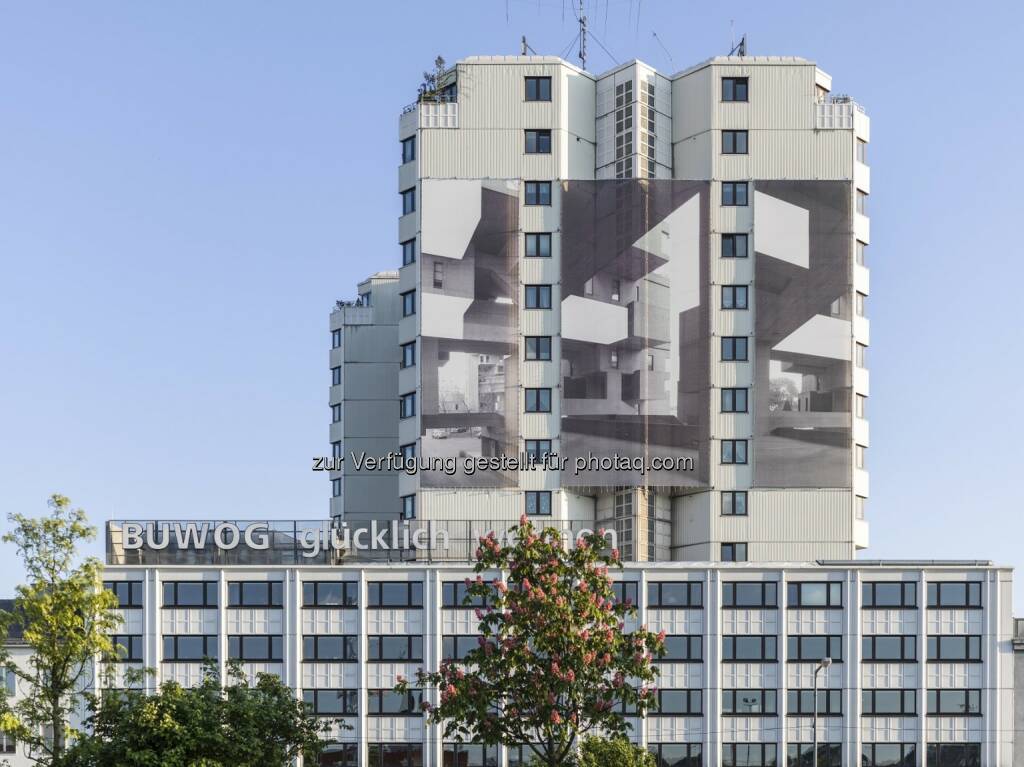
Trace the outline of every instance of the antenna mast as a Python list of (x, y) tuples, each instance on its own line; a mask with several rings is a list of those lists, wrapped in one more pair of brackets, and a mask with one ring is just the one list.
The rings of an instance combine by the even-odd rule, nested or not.
[(579, 57), (581, 62), (581, 66), (585, 71), (586, 67), (586, 45), (587, 23), (587, 18), (584, 12), (584, 0), (580, 0), (579, 6), (580, 42)]

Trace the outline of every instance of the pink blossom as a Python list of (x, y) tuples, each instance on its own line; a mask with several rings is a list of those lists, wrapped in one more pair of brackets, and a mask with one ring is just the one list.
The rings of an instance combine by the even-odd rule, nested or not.
[(453, 696), (456, 695), (456, 689), (454, 685), (453, 684), (449, 684), (446, 689), (446, 691), (449, 696)]
[(666, 637), (666, 630), (662, 630), (658, 633), (657, 638), (660, 642), (664, 642), (664, 641)]
[(524, 514), (520, 516), (519, 524), (522, 528), (528, 525), (528, 520), (527, 516)]
[(481, 609), (477, 607), (474, 611), (475, 617), (479, 620), (483, 618), (483, 613)]
[(613, 548), (611, 552), (610, 559), (613, 561), (618, 561), (620, 554), (619, 555), (619, 551), (616, 547), (614, 550)]
[(560, 714), (556, 711), (552, 711), (550, 717), (550, 722), (555, 725), (560, 724), (562, 720)]

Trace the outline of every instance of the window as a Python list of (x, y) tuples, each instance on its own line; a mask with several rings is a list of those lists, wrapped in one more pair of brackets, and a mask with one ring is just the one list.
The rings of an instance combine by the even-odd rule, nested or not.
[(354, 581), (312, 581), (303, 583), (303, 608), (356, 608), (358, 604), (358, 583)]
[(773, 635), (737, 635), (737, 636), (723, 636), (723, 661), (736, 662), (777, 662), (777, 637)]
[(916, 743), (863, 743), (862, 748), (862, 767), (917, 767), (916, 752)]
[(342, 478), (335, 478), (331, 480), (332, 493), (332, 497), (337, 498), (342, 496), (343, 491)]
[(787, 767), (810, 767), (813, 763), (820, 767), (842, 767), (842, 743), (819, 743), (817, 750), (817, 762), (814, 761), (814, 745), (810, 743), (787, 743)]
[(354, 635), (305, 635), (303, 639), (303, 662), (312, 662), (329, 661), (336, 662), (356, 662), (358, 658), (357, 646), (358, 637)]
[(747, 516), (747, 491), (723, 491), (721, 494), (721, 514), (727, 516)]
[(721, 544), (721, 560), (725, 562), (743, 562), (747, 561), (747, 543), (730, 542)]
[(536, 205), (551, 206), (551, 181), (527, 181), (525, 184), (525, 205)]
[(722, 767), (776, 767), (776, 743), (722, 743)]
[(865, 512), (866, 498), (862, 496), (855, 496), (854, 501), (855, 518), (861, 520), (865, 519)]
[(228, 592), (229, 598), (228, 607), (253, 607), (276, 608), (283, 607), (283, 585), (281, 581), (245, 582), (228, 582)]
[(352, 743), (341, 743), (335, 742), (325, 744), (325, 748), (320, 757), (319, 762), (319, 767), (358, 767), (359, 763), (358, 758), (358, 744)]
[(332, 339), (332, 349), (340, 348), (342, 343), (342, 329), (337, 329), (332, 331), (331, 337)]
[(408, 418), (416, 416), (416, 392), (404, 394), (400, 396), (400, 419)]
[(855, 347), (855, 363), (857, 368), (866, 368), (866, 345), (857, 343)]
[(229, 635), (228, 640), (228, 658), (245, 661), (281, 661), (283, 657), (283, 638), (278, 635)]
[(943, 689), (939, 690), (929, 689), (927, 693), (927, 714), (932, 715), (963, 715), (976, 716), (981, 715), (981, 689)]
[(614, 369), (618, 369), (619, 363), (618, 352), (615, 350), (610, 351), (609, 362), (610, 366)]
[(862, 637), (862, 662), (889, 662), (916, 661), (916, 635), (879, 635)]
[(416, 341), (401, 344), (401, 359), (400, 368), (406, 368), (411, 367), (416, 365)]
[(721, 357), (722, 361), (748, 361), (748, 339), (745, 335), (738, 337), (721, 337)]
[[(654, 755), (657, 767), (702, 767), (702, 743), (649, 743), (647, 747), (649, 752)], [(510, 763), (509, 767), (515, 767)]]
[(551, 101), (551, 77), (527, 76), (525, 79), (525, 101)]
[(411, 136), (401, 141), (402, 159), (402, 164), (403, 164), (416, 160), (416, 136)]
[(498, 753), (498, 746), (494, 745), (487, 746), (475, 743), (443, 743), (443, 752), (442, 767), (495, 767), (499, 764)]
[[(624, 604), (628, 606), (634, 606), (639, 604), (638, 593), (639, 584), (634, 581), (617, 581), (612, 584), (612, 588), (615, 595), (616, 602), (620, 604)], [(668, 638), (665, 639), (667, 644)]]
[(180, 582), (163, 582), (163, 607), (217, 608), (218, 603), (217, 595), (219, 583), (213, 581), (180, 581)]
[(367, 291), (359, 294), (358, 295), (357, 305), (360, 305), (368, 307), (372, 306), (372, 291)]
[(527, 233), (525, 236), (525, 257), (547, 258), (551, 257), (551, 233)]
[(748, 411), (747, 399), (748, 391), (746, 388), (725, 388), (721, 390), (721, 411), (724, 413), (744, 413)]
[(866, 407), (867, 397), (860, 394), (855, 394), (855, 416), (862, 419), (866, 417)]
[(141, 635), (112, 635), (111, 640), (115, 653), (115, 662), (142, 662), (143, 658), (143, 644)]
[(443, 289), (444, 283), (444, 263), (440, 261), (435, 261), (433, 264), (433, 289)]
[(939, 661), (980, 662), (982, 658), (981, 653), (981, 636), (974, 636), (946, 635), (942, 636), (928, 636), (928, 661)]
[(411, 520), (416, 518), (416, 498), (415, 494), (400, 496), (400, 512), (402, 519)]
[(723, 608), (776, 608), (778, 604), (777, 597), (777, 582), (726, 582), (722, 584), (723, 594)]
[(655, 659), (664, 662), (700, 662), (702, 658), (702, 637), (698, 635), (669, 635), (664, 638), (665, 652), (665, 656)]
[(551, 491), (525, 491), (525, 513), (528, 515), (551, 516)]
[(744, 130), (722, 130), (722, 154), (748, 154), (748, 131)]
[(478, 635), (446, 635), (442, 637), (442, 660), (459, 661), (463, 661), (471, 650), (479, 646), (479, 640)]
[(649, 608), (701, 608), (703, 604), (703, 582), (650, 582), (648, 586), (647, 600)]
[(863, 164), (867, 164), (867, 142), (861, 139), (856, 139), (856, 160)]
[(747, 464), (747, 440), (721, 440), (721, 464)]
[(0, 732), (0, 753), (11, 754), (15, 754), (17, 751), (17, 742), (15, 737), (9, 733), (5, 732)]
[(842, 635), (825, 636), (821, 635), (790, 635), (787, 639), (787, 660), (794, 662), (818, 662), (827, 657), (834, 662), (841, 662), (843, 658), (842, 649)]
[(337, 403), (332, 405), (331, 406), (331, 415), (332, 423), (337, 423), (341, 422), (342, 418), (342, 403)]
[(722, 182), (722, 200), (721, 204), (724, 206), (748, 206), (748, 186), (747, 182)]
[(787, 587), (787, 606), (791, 608), (839, 608), (843, 607), (842, 594), (842, 582), (801, 582), (799, 583), (789, 583)]
[(855, 465), (857, 469), (866, 469), (866, 447), (859, 445), (855, 445)]
[(657, 694), (657, 707), (649, 712), (651, 716), (702, 716), (702, 691), (698, 689), (658, 689)]
[(524, 441), (526, 457), (532, 462), (540, 462), (552, 452), (552, 442), (550, 439), (536, 440), (528, 440)]
[(867, 295), (859, 291), (855, 293), (855, 314), (860, 317), (865, 317), (865, 303)]
[(104, 588), (114, 593), (118, 600), (118, 607), (122, 609), (131, 608), (139, 608), (143, 607), (143, 581), (104, 581)]
[(551, 285), (525, 285), (525, 308), (530, 309), (551, 309)]
[[(422, 690), (412, 690), (402, 693), (389, 689), (369, 689), (367, 693), (367, 716), (421, 716), (420, 704), (422, 699)], [(390, 767), (391, 762), (384, 762)]]
[(551, 388), (527, 388), (525, 391), (525, 412), (538, 412), (551, 413)]
[(208, 657), (214, 659), (218, 657), (218, 637), (214, 635), (163, 635), (162, 661), (201, 661)]
[(858, 240), (855, 244), (855, 257), (857, 265), (866, 266), (866, 259), (865, 261), (866, 254), (866, 244)]
[(721, 100), (728, 102), (748, 102), (748, 77), (723, 77), (721, 82), (722, 88)]
[(867, 215), (867, 202), (868, 194), (860, 190), (857, 190), (856, 195), (856, 212), (862, 215)]
[(416, 291), (414, 290), (401, 293), (402, 311), (402, 316), (406, 317), (414, 315), (416, 312)]
[(406, 581), (385, 582), (371, 582), (367, 584), (367, 590), (368, 608), (423, 608), (423, 585), (421, 581)]
[(926, 748), (926, 767), (981, 767), (981, 743), (927, 743)]
[(620, 302), (621, 286), (621, 279), (612, 279), (611, 284), (610, 299), (615, 302)]
[(527, 129), (525, 132), (525, 152), (528, 154), (551, 154), (551, 130), (547, 129), (543, 130)]
[(343, 369), (339, 366), (331, 368), (332, 381), (332, 385), (336, 386), (341, 384), (342, 370)]
[(721, 256), (724, 258), (748, 258), (748, 234), (723, 234), (721, 242)]
[(415, 263), (416, 259), (416, 239), (414, 238), (401, 243), (402, 253), (402, 264), (403, 266)]
[(412, 213), (416, 210), (416, 188), (411, 188), (401, 192), (402, 208), (402, 214), (405, 215)]
[(442, 607), (446, 609), (473, 609), (479, 607), (485, 607), (487, 604), (486, 600), (480, 597), (470, 595), (466, 583), (459, 581), (450, 581), (442, 583)]
[(358, 715), (358, 706), (359, 690), (329, 689), (309, 689), (303, 691), (303, 702), (311, 713), (322, 716)]
[(647, 369), (651, 371), (655, 370), (655, 358), (653, 354), (649, 354), (648, 357)]
[(420, 767), (423, 763), (423, 749), (422, 744), (411, 744), (403, 743), (395, 744), (369, 743), (367, 747), (368, 762), (366, 767)]
[(14, 696), (17, 691), (17, 675), (13, 668), (9, 667), (4, 670), (4, 677), (5, 695), (8, 697)]
[[(815, 701), (813, 689), (789, 689), (787, 693), (787, 716), (802, 716), (815, 714)], [(824, 716), (842, 716), (843, 689), (818, 689), (817, 694), (817, 714)]]
[(927, 594), (928, 598), (927, 607), (932, 608), (981, 608), (981, 582), (934, 582), (928, 584)]
[(754, 689), (722, 689), (722, 714), (740, 716), (777, 715), (777, 694), (775, 689), (758, 690)]
[(368, 639), (368, 661), (379, 662), (402, 661), (422, 661), (423, 657), (422, 645), (423, 643), (422, 636), (392, 636), (370, 635)]
[(913, 582), (868, 582), (862, 584), (862, 608), (917, 608), (917, 584)]
[(916, 701), (917, 697), (917, 691), (912, 689), (864, 689), (862, 693), (862, 703), (861, 710), (862, 716), (887, 715), (892, 716), (917, 715)]
[(736, 285), (723, 285), (721, 295), (721, 306), (723, 310), (743, 310), (748, 309), (748, 286)]
[(551, 337), (539, 336), (527, 336), (525, 339), (525, 359), (529, 361), (532, 360), (547, 361), (551, 361)]
[(536, 754), (529, 745), (523, 744), (516, 746), (507, 746), (508, 760), (508, 767), (532, 767)]

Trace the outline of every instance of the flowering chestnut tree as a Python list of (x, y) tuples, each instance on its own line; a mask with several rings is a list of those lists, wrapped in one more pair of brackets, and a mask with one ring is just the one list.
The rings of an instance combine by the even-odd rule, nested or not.
[[(524, 515), (504, 546), (493, 533), (481, 539), (476, 554), (475, 579), (467, 579), (467, 604), (482, 604), (475, 610), (479, 623), (478, 645), (460, 663), (445, 661), (437, 672), (418, 672), (415, 684), (399, 677), (396, 689), (405, 692), (412, 686), (439, 690), (438, 704), (422, 703), (429, 722), (441, 724), (446, 740), (507, 745), (528, 744), (541, 763), (553, 767), (563, 764), (586, 733), (623, 736), (630, 727), (622, 712), (628, 710), (642, 716), (654, 703), (656, 669), (652, 660), (664, 654), (664, 633), (656, 636), (645, 628), (626, 634), (623, 621), (637, 611), (634, 605), (616, 601), (609, 570), (622, 567), (617, 549), (609, 551), (602, 531), (583, 536), (567, 548), (558, 529), (536, 530)], [(482, 574), (496, 572), (502, 575), (487, 579)]]

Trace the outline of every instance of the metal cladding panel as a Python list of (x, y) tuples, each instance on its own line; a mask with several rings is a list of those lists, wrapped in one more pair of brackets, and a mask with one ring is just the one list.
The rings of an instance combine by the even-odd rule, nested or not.
[(398, 407), (397, 400), (367, 400), (347, 404), (345, 408), (343, 426), (345, 438), (355, 437), (374, 438), (397, 438), (398, 432)]
[[(459, 128), (474, 130), (515, 127), (522, 128), (540, 128), (553, 127), (570, 99), (573, 107), (581, 108), (581, 90), (584, 102), (588, 87), (593, 102), (593, 80), (562, 65), (550, 63), (507, 63), (485, 65), (463, 64), (458, 65)], [(551, 101), (525, 101), (525, 80), (527, 76), (551, 77)], [(582, 87), (569, 86), (569, 80), (582, 81)]]
[(418, 503), (424, 519), (460, 520), (467, 521), (490, 520), (517, 520), (522, 512), (522, 496), (515, 490), (488, 490), (479, 492), (459, 493), (433, 489), (425, 489), (418, 494)]
[(672, 141), (675, 143), (708, 131), (712, 128), (712, 106), (717, 103), (717, 97), (713, 90), (712, 68), (706, 67), (678, 78), (672, 81)]
[(423, 179), (480, 178), (512, 178), (547, 179), (559, 177), (558, 169), (564, 165), (564, 148), (568, 139), (565, 129), (552, 129), (552, 154), (525, 154), (525, 135), (523, 130), (495, 129), (472, 130), (425, 130), (420, 133), (422, 149), (420, 164)]
[[(396, 362), (357, 362), (344, 365), (344, 401), (361, 400), (379, 400), (383, 399), (396, 400), (398, 396), (396, 369)], [(397, 347), (397, 338), (390, 351), (393, 356)]]
[[(746, 124), (738, 127), (748, 127), (753, 130), (764, 129), (812, 129), (815, 125), (815, 112), (816, 94), (814, 65), (808, 62), (803, 64), (757, 65), (723, 65), (713, 67), (715, 79), (711, 94), (715, 110), (715, 127), (731, 128), (737, 120), (745, 118)], [(718, 84), (721, 77), (738, 77), (749, 78), (749, 102), (723, 102)]]
[[(849, 131), (826, 131), (774, 129), (752, 129), (748, 133), (749, 153), (745, 155), (721, 154), (721, 130), (714, 131), (711, 143), (713, 177), (723, 179), (780, 179), (851, 180), (854, 174), (852, 136)], [(744, 125), (726, 124), (728, 128), (744, 128)]]
[(353, 363), (397, 363), (399, 360), (397, 325), (367, 325), (363, 326), (348, 326), (345, 330), (343, 342), (344, 360), (346, 365)]

